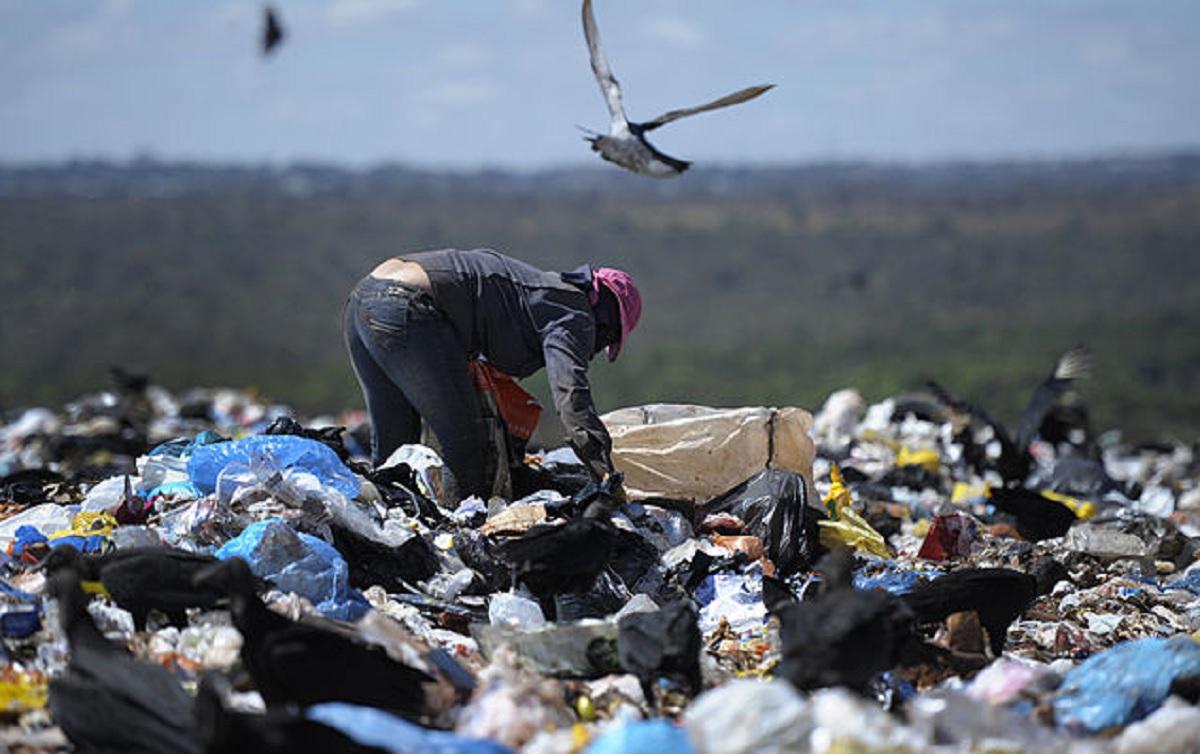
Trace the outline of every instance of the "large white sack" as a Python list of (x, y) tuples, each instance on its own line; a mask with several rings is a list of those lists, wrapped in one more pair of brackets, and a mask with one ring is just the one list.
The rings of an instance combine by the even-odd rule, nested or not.
[(805, 410), (792, 407), (778, 408), (758, 407), (716, 408), (684, 404), (652, 404), (615, 410), (600, 417), (613, 439), (613, 460), (617, 469), (625, 474), (625, 488), (630, 498), (664, 497), (700, 501), (719, 495), (768, 467), (795, 471), (805, 477), (812, 498), (812, 464), (816, 451), (809, 434), (813, 416)]

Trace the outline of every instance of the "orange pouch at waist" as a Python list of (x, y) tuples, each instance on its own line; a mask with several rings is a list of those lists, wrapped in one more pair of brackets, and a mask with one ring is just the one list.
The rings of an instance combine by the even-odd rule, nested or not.
[(536, 398), (523, 389), (513, 378), (480, 361), (470, 361), (469, 367), (477, 386), (491, 394), (497, 406), (498, 411), (510, 434), (522, 440), (528, 441), (536, 428), (542, 409)]

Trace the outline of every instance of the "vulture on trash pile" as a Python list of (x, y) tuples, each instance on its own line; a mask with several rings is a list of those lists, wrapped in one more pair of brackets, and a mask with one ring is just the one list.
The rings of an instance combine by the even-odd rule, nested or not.
[(70, 657), (65, 674), (51, 681), (49, 687), (49, 705), (53, 718), (78, 751), (105, 754), (199, 754), (201, 748), (194, 736), (191, 699), (171, 674), (161, 666), (137, 660), (126, 650), (108, 641), (95, 626), (87, 610), (89, 598), (82, 590), (78, 573), (69, 568), (56, 573), (50, 578), (49, 592), (57, 598), (60, 623), (70, 646)]
[(200, 587), (220, 590), (227, 595), (234, 624), (243, 636), (241, 659), (267, 705), (273, 707), (294, 703), (304, 706), (329, 701), (340, 701), (382, 708), (411, 720), (417, 720), (427, 713), (426, 693), (422, 684), (434, 680), (425, 673), (392, 659), (382, 647), (369, 645), (318, 626), (294, 621), (268, 608), (256, 594), (256, 578), (245, 561), (235, 557), (215, 564), (197, 574), (196, 583)]
[(1016, 517), (1016, 530), (1026, 541), (1035, 542), (1064, 536), (1078, 519), (1074, 511), (1059, 501), (1048, 498), (1039, 493), (1021, 488), (997, 488), (990, 491), (989, 499), (997, 510)]
[(940, 622), (953, 613), (975, 611), (988, 635), (990, 647), (994, 656), (999, 657), (1004, 650), (1008, 628), (1028, 607), (1038, 595), (1038, 581), (1035, 577), (1015, 570), (1000, 568), (972, 568), (952, 572), (930, 581), (918, 582), (911, 591), (900, 598), (916, 616), (918, 623)]
[(131, 613), (137, 630), (144, 630), (149, 610), (158, 610), (167, 616), (173, 625), (187, 626), (185, 608), (194, 607), (210, 609), (225, 595), (214, 589), (197, 588), (193, 583), (194, 576), (202, 569), (216, 562), (214, 557), (166, 547), (138, 547), (115, 550), (102, 555), (86, 556), (72, 546), (60, 545), (49, 553), (41, 566), (48, 576), (70, 569), (76, 571), (84, 582), (99, 582), (117, 605)]
[(228, 694), (228, 683), (222, 678), (206, 674), (199, 685), (195, 702), (195, 712), (197, 727), (206, 754), (295, 754), (299, 752), (321, 752), (325, 754), (381, 754), (386, 750), (359, 744), (334, 728), (306, 718), (289, 709), (270, 710), (264, 715), (242, 713), (226, 709), (223, 698)]
[(601, 46), (598, 29), (590, 0), (584, 0), (582, 7), (582, 21), (592, 69), (607, 104), (611, 120), (609, 133), (605, 135), (596, 133), (585, 138), (602, 158), (638, 174), (661, 178), (677, 176), (687, 170), (691, 163), (667, 155), (658, 150), (646, 140), (645, 133), (678, 119), (709, 111), (742, 103), (757, 97), (771, 89), (774, 85), (763, 85), (748, 87), (710, 102), (693, 107), (669, 111), (652, 120), (638, 123), (628, 121), (625, 113), (619, 84), (613, 75)]
[[(958, 415), (960, 422), (975, 420), (990, 428), (1000, 446), (1000, 455), (993, 465), (1005, 482), (1019, 482), (1027, 477), (1032, 465), (1030, 446), (1050, 416), (1066, 421), (1067, 416), (1054, 413), (1060, 399), (1076, 380), (1089, 377), (1091, 369), (1091, 352), (1083, 347), (1077, 347), (1066, 352), (1059, 358), (1049, 376), (1037, 386), (1022, 414), (1015, 439), (1005, 426), (978, 405), (956, 397), (938, 383), (931, 381), (926, 384), (939, 401)], [(1051, 434), (1056, 437), (1064, 432), (1060, 420)], [(968, 451), (967, 456), (976, 457)]]

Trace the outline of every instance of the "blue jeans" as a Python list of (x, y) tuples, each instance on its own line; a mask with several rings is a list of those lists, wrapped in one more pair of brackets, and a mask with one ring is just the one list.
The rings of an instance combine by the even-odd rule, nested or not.
[(470, 357), (453, 327), (436, 307), (429, 294), (399, 282), (368, 277), (359, 282), (348, 298), (344, 316), (344, 334), (351, 360), (365, 400), (372, 429), (372, 461), (378, 466), (402, 444), (420, 442), (422, 417), (428, 424), (441, 445), (443, 459), (456, 479), (461, 496), (490, 494), (490, 481), (487, 476), (488, 431), (477, 391), (467, 367)]

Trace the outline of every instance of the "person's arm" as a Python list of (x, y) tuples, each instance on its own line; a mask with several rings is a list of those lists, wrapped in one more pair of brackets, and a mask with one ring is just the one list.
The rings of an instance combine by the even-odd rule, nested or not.
[(567, 429), (569, 443), (594, 477), (600, 481), (613, 471), (611, 456), (611, 438), (598, 416), (591, 394), (587, 371), (594, 335), (590, 321), (585, 324), (577, 320), (557, 323), (546, 330), (543, 336), (543, 349), (547, 375), (557, 413)]

